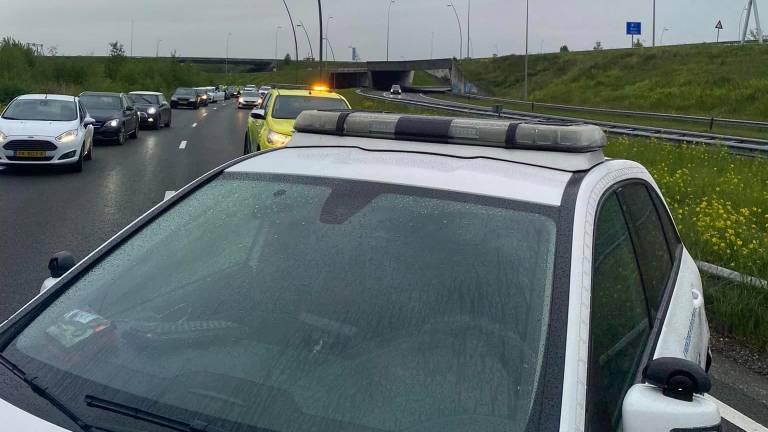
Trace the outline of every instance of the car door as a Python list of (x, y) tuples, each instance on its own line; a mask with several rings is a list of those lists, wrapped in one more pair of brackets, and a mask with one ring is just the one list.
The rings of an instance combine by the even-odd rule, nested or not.
[(93, 137), (93, 126), (89, 125), (85, 126), (84, 123), (89, 116), (83, 104), (78, 101), (79, 122), (80, 124), (79, 129), (84, 135), (84, 144), (91, 145)]
[[(259, 119), (251, 119), (250, 122), (249, 129), (251, 141), (255, 148), (256, 143), (261, 143), (262, 136), (262, 132), (266, 123), (265, 120)], [(260, 107), (255, 108), (260, 109), (264, 111), (266, 117), (270, 105), (272, 101), (272, 93), (268, 93), (265, 97)]]
[[(587, 431), (619, 430), (621, 422), (621, 409), (624, 396), (632, 385), (640, 380), (645, 363), (652, 359), (664, 326), (671, 299), (680, 283), (678, 276), (683, 248), (668, 212), (653, 187), (641, 180), (631, 180), (617, 185), (604, 195), (598, 212), (593, 245), (593, 276), (590, 319), (590, 349), (588, 367), (587, 408)], [(682, 350), (668, 355), (686, 358)]]
[(125, 125), (126, 132), (130, 132), (134, 131), (136, 127), (134, 119), (134, 112), (128, 108), (130, 105), (125, 95), (121, 95), (120, 100), (122, 112), (123, 121)]
[(603, 197), (596, 221), (593, 249), (592, 284), (590, 318), (590, 336), (587, 384), (586, 430), (592, 432), (616, 430), (620, 424), (622, 400), (629, 387), (633, 384), (649, 335), (651, 325), (639, 267), (631, 236), (617, 191), (613, 190)]

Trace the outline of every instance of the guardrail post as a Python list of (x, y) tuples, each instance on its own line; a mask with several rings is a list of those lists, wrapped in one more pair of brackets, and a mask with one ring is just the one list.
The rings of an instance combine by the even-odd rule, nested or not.
[(535, 102), (533, 101), (531, 101), (531, 112), (535, 112)]
[(712, 117), (710, 118), (709, 127), (709, 132), (711, 132), (713, 131), (714, 121), (714, 117)]

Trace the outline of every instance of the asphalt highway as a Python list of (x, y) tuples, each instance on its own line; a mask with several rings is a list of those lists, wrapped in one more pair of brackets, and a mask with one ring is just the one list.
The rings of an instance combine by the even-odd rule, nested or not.
[(86, 161), (82, 173), (70, 173), (63, 170), (46, 168), (29, 169), (0, 167), (0, 323), (36, 295), (43, 280), (48, 276), (47, 263), (53, 253), (63, 250), (71, 251), (79, 261), (142, 214), (164, 199), (166, 191), (176, 191), (203, 174), (242, 154), (244, 132), (247, 126), (248, 110), (237, 110), (232, 99), (197, 110), (173, 110), (172, 126), (158, 131), (142, 130), (138, 139), (128, 140), (124, 146), (96, 142), (92, 161)]
[[(62, 170), (43, 168), (34, 169), (0, 168), (0, 323), (37, 294), (41, 284), (48, 275), (47, 262), (54, 252), (69, 250), (80, 260), (142, 214), (164, 199), (167, 193), (178, 190), (201, 175), (242, 154), (244, 132), (247, 125), (248, 111), (236, 109), (234, 101), (227, 101), (197, 110), (174, 110), (172, 127), (154, 131), (142, 130), (138, 139), (130, 140), (124, 145), (96, 143), (93, 160), (85, 162), (83, 173), (69, 173)], [(729, 419), (741, 424), (740, 429), (727, 421), (724, 431), (768, 432), (762, 425), (768, 425), (768, 379), (744, 370), (734, 363), (716, 357), (712, 375), (714, 386), (712, 395), (738, 412)]]

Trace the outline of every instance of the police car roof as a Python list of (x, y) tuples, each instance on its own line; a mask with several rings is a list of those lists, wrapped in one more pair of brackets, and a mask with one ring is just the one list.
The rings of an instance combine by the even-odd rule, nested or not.
[[(266, 173), (318, 177), (328, 177), (398, 184), (490, 196), (559, 206), (566, 186), (574, 172), (588, 170), (606, 160), (601, 150), (606, 138), (600, 129), (585, 125), (570, 126), (534, 125), (502, 121), (498, 123), (475, 119), (455, 119), (387, 114), (336, 112), (320, 114), (301, 115), (296, 123), (296, 132), (287, 147), (250, 158), (228, 168), (229, 172)], [(401, 134), (408, 131), (408, 122), (423, 134), (419, 137)], [(505, 144), (514, 135), (516, 145), (528, 148), (515, 148)]]

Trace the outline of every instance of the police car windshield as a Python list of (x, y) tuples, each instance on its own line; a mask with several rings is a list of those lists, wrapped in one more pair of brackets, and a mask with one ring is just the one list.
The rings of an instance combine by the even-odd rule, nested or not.
[(43, 99), (17, 99), (11, 103), (3, 114), (2, 118), (10, 120), (52, 121), (72, 121), (77, 119), (77, 115), (74, 101)]
[[(109, 398), (162, 415), (179, 418), (178, 409), (204, 416), (218, 429), (231, 430), (318, 431), (464, 431), (470, 417), (473, 431), (525, 431), (539, 384), (553, 275), (557, 208), (401, 186), (330, 179), (227, 173), (192, 194), (99, 261), (20, 334), (4, 354), (28, 373), (39, 377), (57, 397), (82, 401), (85, 394), (110, 394)], [(109, 420), (130, 430), (133, 420), (116, 416)]]
[(272, 117), (280, 119), (295, 119), (302, 111), (309, 110), (338, 110), (349, 109), (349, 107), (342, 99), (333, 97), (309, 96), (295, 96), (281, 95), (276, 98), (274, 107)]

